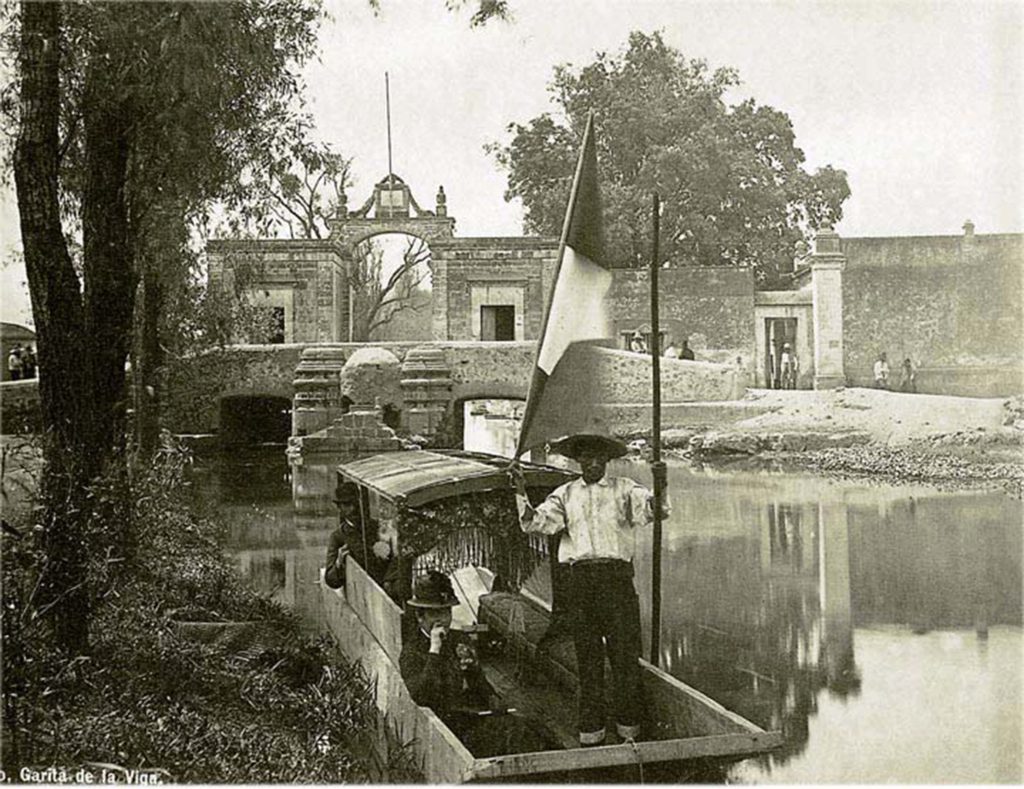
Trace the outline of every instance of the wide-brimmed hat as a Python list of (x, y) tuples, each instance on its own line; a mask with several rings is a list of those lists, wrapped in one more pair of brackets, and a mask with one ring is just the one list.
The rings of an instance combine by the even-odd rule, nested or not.
[(576, 434), (552, 443), (550, 448), (552, 452), (577, 460), (580, 454), (587, 453), (597, 454), (605, 457), (610, 460), (626, 455), (628, 451), (626, 444), (609, 436), (597, 434)]
[(449, 578), (439, 571), (433, 570), (416, 581), (412, 598), (407, 601), (407, 605), (417, 608), (439, 609), (455, 607), (459, 603)]
[(338, 485), (334, 494), (334, 502), (337, 506), (343, 503), (359, 504), (359, 487), (355, 483), (349, 482), (343, 482)]

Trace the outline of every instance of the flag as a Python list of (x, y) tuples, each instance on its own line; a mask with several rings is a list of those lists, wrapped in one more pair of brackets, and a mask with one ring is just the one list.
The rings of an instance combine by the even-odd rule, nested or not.
[(554, 438), (582, 432), (600, 432), (594, 429), (597, 377), (592, 353), (588, 353), (587, 342), (609, 338), (611, 325), (606, 300), (613, 279), (604, 248), (592, 113), (588, 119), (571, 191), (561, 238), (555, 276), (544, 319), (515, 457)]

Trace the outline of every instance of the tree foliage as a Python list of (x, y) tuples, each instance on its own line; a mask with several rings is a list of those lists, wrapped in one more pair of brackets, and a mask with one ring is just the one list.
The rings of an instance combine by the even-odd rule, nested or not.
[[(319, 7), (312, 3), (277, 3), (270, 0), (241, 0), (230, 3), (23, 3), (16, 18), (18, 103), (13, 161), (26, 266), (37, 332), (41, 407), (46, 434), (42, 491), (46, 571), (39, 588), (55, 615), (58, 645), (76, 652), (86, 648), (88, 612), (83, 573), (83, 528), (93, 504), (87, 493), (91, 482), (112, 465), (122, 467), (127, 397), (125, 372), (139, 280), (148, 272), (167, 273), (175, 268), (165, 258), (181, 249), (183, 233), (167, 245), (166, 222), (199, 218), (211, 199), (229, 197), (243, 189), (238, 174), (272, 154), (304, 125), (293, 104), (301, 87), (296, 68), (312, 53)], [(66, 236), (81, 230), (81, 265), (74, 265)]]
[(488, 147), (508, 173), (507, 200), (522, 199), (527, 232), (559, 235), (578, 150), (589, 111), (594, 113), (607, 242), (613, 266), (643, 266), (649, 258), (651, 193), (657, 189), (664, 201), (661, 242), (665, 258), (675, 265), (751, 265), (762, 282), (770, 282), (791, 268), (794, 244), (812, 230), (839, 221), (849, 190), (844, 172), (827, 166), (810, 175), (803, 167), (804, 154), (796, 145), (792, 124), (787, 114), (749, 99), (729, 106), (725, 94), (740, 84), (737, 72), (726, 67), (710, 71), (705, 61), (688, 59), (664, 42), (660, 33), (633, 32), (620, 55), (599, 54), (593, 63), (576, 70), (568, 64), (557, 67), (550, 90), (565, 122), (545, 113), (523, 124), (511, 123), (509, 145)]

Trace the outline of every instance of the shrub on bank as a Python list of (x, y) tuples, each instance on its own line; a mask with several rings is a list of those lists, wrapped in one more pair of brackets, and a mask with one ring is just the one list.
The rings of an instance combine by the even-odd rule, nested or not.
[[(399, 748), (389, 756), (373, 700), (373, 684), (359, 668), (344, 661), (326, 640), (303, 638), (294, 615), (244, 585), (220, 552), (218, 522), (195, 511), (184, 480), (185, 455), (168, 446), (150, 467), (133, 477), (128, 506), (99, 508), (102, 514), (90, 530), (90, 582), (93, 600), (90, 654), (69, 660), (53, 649), (45, 618), (33, 605), (32, 590), (41, 558), (34, 543), (29, 513), (23, 512), (3, 538), (4, 770), (11, 776), (23, 765), (153, 770), (174, 781), (252, 783), (287, 782), (335, 783), (414, 779)], [(176, 619), (200, 617), (212, 621), (254, 623), (205, 642), (191, 640)], [(119, 485), (102, 485), (93, 493), (97, 499), (123, 497)], [(130, 524), (104, 522), (113, 513), (126, 513)], [(121, 550), (127, 530), (132, 550)]]

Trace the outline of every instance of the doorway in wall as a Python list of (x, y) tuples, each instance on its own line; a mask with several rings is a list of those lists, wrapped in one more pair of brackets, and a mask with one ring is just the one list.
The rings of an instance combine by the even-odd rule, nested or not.
[(481, 332), (480, 339), (484, 341), (513, 341), (515, 337), (515, 307), (511, 305), (483, 305), (480, 307), (481, 313)]
[[(776, 389), (783, 388), (795, 388), (798, 371), (795, 366), (797, 355), (796, 341), (797, 327), (797, 318), (765, 318), (765, 378), (768, 388)], [(789, 344), (789, 354), (793, 361), (792, 366), (787, 370), (783, 364), (783, 351), (786, 344)]]

